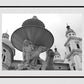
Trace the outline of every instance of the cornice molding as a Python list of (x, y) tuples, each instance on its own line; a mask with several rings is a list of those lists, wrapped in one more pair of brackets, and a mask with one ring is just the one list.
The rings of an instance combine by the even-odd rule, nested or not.
[(67, 41), (64, 45), (65, 46), (67, 46), (68, 42), (73, 39), (77, 40), (82, 41), (82, 38), (76, 37), (69, 37)]

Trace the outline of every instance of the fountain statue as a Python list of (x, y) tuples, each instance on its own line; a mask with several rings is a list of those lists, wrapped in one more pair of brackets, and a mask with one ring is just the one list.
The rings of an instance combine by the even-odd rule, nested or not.
[(39, 20), (38, 19), (35, 15), (34, 17), (25, 21), (24, 22), (22, 25), (22, 27), (18, 29), (12, 34), (11, 41), (14, 47), (19, 50), (23, 52), (23, 58), (24, 62), (23, 63), (18, 65), (18, 70), (41, 70), (44, 63), (44, 59), (43, 61), (39, 56), (41, 53), (46, 51), (53, 45), (54, 39), (53, 35), (46, 29), (45, 30), (45, 26), (43, 22)]

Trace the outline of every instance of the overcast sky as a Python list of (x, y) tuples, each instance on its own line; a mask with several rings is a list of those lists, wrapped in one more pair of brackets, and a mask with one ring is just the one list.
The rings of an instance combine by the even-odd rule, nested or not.
[[(66, 26), (67, 22), (76, 33), (77, 37), (82, 37), (82, 14), (77, 13), (79, 14), (69, 13), (66, 14), (62, 13), (64, 14), (60, 13), (62, 14), (58, 13), (54, 14), (52, 13), (48, 14), (50, 13), (46, 14), (45, 13), (39, 14), (33, 14), (35, 13), (30, 14), (26, 13), (27, 14), (23, 13), (22, 14), (20, 13), (14, 13), (16, 14), (12, 13), (4, 13), (6, 14), (2, 14), (2, 33), (6, 33), (4, 32), (8, 31), (8, 33), (10, 36), (11, 38), (11, 34), (17, 29), (20, 28), (23, 22), (28, 19), (32, 18), (33, 16), (37, 16), (39, 20), (40, 20), (45, 24), (45, 28), (49, 30), (53, 35), (55, 40), (53, 46), (50, 48), (54, 49), (56, 46), (58, 50), (61, 55), (61, 58), (64, 58), (65, 56), (65, 49), (64, 44), (67, 40), (66, 36), (65, 35), (67, 28), (66, 30)], [(16, 50), (16, 54), (14, 58), (14, 59), (21, 60), (22, 60), (22, 53), (20, 51)], [(45, 53), (43, 53), (42, 55), (41, 53), (41, 58), (45, 59)]]

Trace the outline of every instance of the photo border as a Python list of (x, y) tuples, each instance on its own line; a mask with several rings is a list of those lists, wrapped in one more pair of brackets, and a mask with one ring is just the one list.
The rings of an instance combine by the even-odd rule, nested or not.
[[(1, 9), (8, 8), (60, 8), (58, 9), (63, 8), (84, 8), (84, 6), (0, 6)], [(84, 76), (0, 76), (0, 78), (84, 78)]]

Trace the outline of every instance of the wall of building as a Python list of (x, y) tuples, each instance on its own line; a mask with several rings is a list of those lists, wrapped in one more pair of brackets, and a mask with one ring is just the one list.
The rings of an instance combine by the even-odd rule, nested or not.
[(11, 54), (7, 48), (3, 46), (2, 49), (2, 62), (9, 66), (11, 65)]
[(76, 70), (82, 70), (82, 66), (81, 57), (78, 53), (78, 55), (76, 55), (75, 54), (74, 59)]
[(63, 63), (55, 63), (53, 66), (55, 70), (70, 70), (69, 64)]

